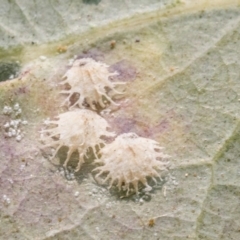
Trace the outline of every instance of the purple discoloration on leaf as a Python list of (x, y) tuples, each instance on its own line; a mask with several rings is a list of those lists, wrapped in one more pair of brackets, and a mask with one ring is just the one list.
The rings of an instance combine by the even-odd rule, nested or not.
[(126, 133), (129, 132), (133, 132), (133, 131), (135, 128), (137, 123), (136, 120), (128, 118), (124, 118), (121, 117), (117, 118), (113, 118), (109, 120), (111, 126), (111, 123), (114, 127), (115, 132), (118, 134)]
[(29, 92), (28, 88), (25, 86), (21, 86), (23, 87), (20, 87), (17, 89), (16, 90), (14, 93), (17, 95), (20, 94), (25, 94)]
[(77, 59), (86, 58), (91, 58), (97, 61), (102, 61), (104, 60), (104, 56), (103, 52), (102, 52), (99, 50), (95, 48), (85, 51), (79, 55), (78, 55)]
[(117, 135), (130, 132), (134, 132), (138, 135), (142, 137), (147, 137), (151, 136), (151, 132), (148, 124), (146, 123), (148, 122), (141, 121), (134, 118), (130, 119), (132, 118), (116, 117), (112, 117), (114, 118), (108, 119), (108, 121), (112, 127), (112, 128), (116, 133)]
[(30, 144), (23, 144), (28, 147), (17, 146), (14, 142), (9, 141), (5, 141), (0, 146), (0, 152), (2, 163), (0, 179), (0, 187), (1, 191), (0, 200), (0, 208), (3, 214), (8, 215), (16, 221), (18, 227), (25, 230), (35, 239), (53, 228), (59, 227), (61, 229), (66, 226), (69, 212), (73, 209), (76, 214), (74, 217), (75, 219), (79, 213), (82, 217), (84, 209), (73, 196), (73, 189), (70, 187), (67, 188), (64, 178), (45, 167), (46, 163), (44, 165), (39, 158), (37, 162), (36, 160), (39, 156), (37, 147)]
[[(31, 188), (30, 180), (34, 174), (38, 172), (41, 173), (39, 170), (39, 165), (35, 165), (35, 158), (32, 156), (36, 156), (37, 149), (35, 147), (34, 151), (26, 152), (25, 148), (17, 145), (18, 144), (10, 139), (6, 139), (0, 147), (1, 149), (1, 158), (2, 162), (1, 164), (0, 187), (1, 191), (0, 202), (0, 208), (8, 214), (12, 215), (18, 208), (20, 203), (25, 196), (29, 188)], [(32, 165), (35, 169), (34, 172)]]
[(156, 131), (160, 133), (167, 131), (169, 127), (169, 121), (167, 119), (163, 119), (161, 122), (151, 129), (152, 132), (156, 132)]
[(16, 151), (16, 146), (14, 141), (11, 140), (13, 139), (3, 138), (2, 137), (2, 142), (0, 147), (1, 155), (5, 156), (4, 157), (4, 159), (8, 159), (9, 160), (10, 158), (15, 156), (17, 149)]
[[(136, 113), (130, 118), (128, 113), (130, 113), (134, 107), (129, 101), (128, 103), (122, 104), (117, 115), (109, 115), (103, 116), (106, 118), (114, 132), (116, 132), (117, 135), (130, 132), (133, 132), (142, 137), (157, 139), (160, 135), (164, 135), (169, 134), (170, 131), (174, 131), (175, 128), (178, 128), (178, 123), (181, 123), (183, 121), (181, 116), (179, 116), (173, 111), (169, 111), (164, 117), (160, 118), (157, 122), (153, 121), (147, 117), (141, 117), (138, 113), (137, 109), (135, 109)], [(180, 131), (184, 131), (183, 129)]]
[(118, 72), (119, 75), (115, 76), (114, 79), (127, 82), (132, 81), (136, 78), (137, 73), (136, 69), (129, 61), (125, 60), (122, 60), (110, 66), (110, 71), (115, 72), (115, 71)]

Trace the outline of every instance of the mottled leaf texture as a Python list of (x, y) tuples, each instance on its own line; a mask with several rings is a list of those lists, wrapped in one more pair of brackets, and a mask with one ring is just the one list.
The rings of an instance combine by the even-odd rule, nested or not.
[[(38, 240), (80, 240), (187, 240), (236, 240), (240, 239), (240, 9), (238, 0), (193, 1), (187, 0), (81, 0), (48, 0), (44, 1), (22, 0), (0, 0), (0, 168), (0, 239)], [(46, 123), (62, 113), (68, 111), (68, 106), (62, 104), (67, 96), (59, 93), (70, 87), (59, 84), (75, 59), (88, 58), (108, 64), (110, 72), (118, 72), (111, 77), (111, 82), (124, 82), (117, 90), (124, 93), (116, 96), (109, 93), (116, 105), (105, 102), (107, 106), (96, 106), (98, 112), (112, 126), (109, 130), (117, 135), (132, 132), (139, 136), (156, 140), (170, 158), (168, 169), (156, 183), (149, 177), (150, 190), (139, 184), (139, 195), (132, 192), (127, 196), (123, 189), (120, 193), (117, 187), (108, 188), (108, 183), (96, 182), (94, 168), (94, 152), (89, 148), (80, 171), (75, 172), (78, 161), (78, 152), (73, 153), (67, 167), (63, 166), (68, 149), (64, 146), (57, 152), (56, 157), (52, 158), (54, 149), (44, 148), (41, 140), (41, 131), (48, 128)], [(77, 94), (68, 101), (76, 102)], [(103, 139), (107, 143), (113, 139)]]

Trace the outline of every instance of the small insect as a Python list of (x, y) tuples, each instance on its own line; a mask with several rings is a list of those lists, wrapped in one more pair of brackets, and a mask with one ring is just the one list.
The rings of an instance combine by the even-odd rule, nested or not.
[[(60, 93), (68, 95), (64, 102), (69, 106), (73, 107), (78, 105), (81, 108), (85, 108), (85, 104), (89, 105), (92, 110), (96, 110), (96, 105), (100, 105), (101, 108), (105, 108), (108, 102), (118, 106), (118, 104), (113, 101), (113, 95), (120, 94), (123, 93), (116, 90), (117, 85), (124, 85), (124, 82), (112, 82), (111, 79), (114, 76), (118, 75), (118, 72), (109, 72), (109, 66), (101, 62), (98, 62), (93, 59), (89, 58), (84, 58), (75, 60), (72, 66), (65, 74), (60, 84), (64, 85), (66, 84), (70, 86), (70, 89), (64, 90)], [(74, 94), (79, 94), (79, 98), (72, 105), (71, 99)]]
[(150, 227), (154, 227), (155, 223), (155, 218), (154, 220), (153, 218), (148, 221), (148, 226)]
[(127, 197), (132, 190), (138, 194), (139, 182), (144, 185), (147, 189), (151, 190), (153, 188), (148, 183), (148, 178), (151, 178), (156, 184), (157, 178), (161, 179), (161, 173), (168, 171), (168, 155), (163, 153), (163, 147), (159, 146), (158, 142), (151, 139), (140, 137), (136, 134), (131, 132), (119, 135), (112, 143), (108, 144), (103, 148), (99, 152), (101, 156), (100, 158), (95, 160), (95, 163), (101, 165), (92, 170), (98, 172), (94, 178), (100, 183), (102, 177), (103, 183), (109, 183), (109, 188), (116, 184), (119, 191), (127, 191)]
[(67, 51), (67, 47), (65, 46), (58, 46), (57, 51), (59, 53), (65, 53)]
[(76, 172), (80, 170), (82, 163), (84, 163), (84, 156), (85, 158), (90, 147), (92, 149), (95, 157), (98, 158), (97, 151), (98, 147), (99, 148), (106, 143), (101, 137), (114, 137), (115, 133), (108, 131), (109, 126), (105, 119), (100, 116), (96, 113), (92, 111), (86, 109), (82, 109), (77, 111), (70, 111), (63, 113), (59, 115), (57, 120), (47, 121), (49, 128), (41, 131), (41, 140), (43, 141), (44, 147), (50, 147), (55, 149), (52, 159), (53, 159), (61, 147), (65, 146), (69, 148), (67, 154), (67, 156), (64, 163), (64, 167), (67, 167), (67, 165), (73, 152), (78, 151), (79, 155), (79, 160)]
[(110, 43), (111, 50), (112, 49), (114, 49), (116, 45), (116, 40), (112, 40)]

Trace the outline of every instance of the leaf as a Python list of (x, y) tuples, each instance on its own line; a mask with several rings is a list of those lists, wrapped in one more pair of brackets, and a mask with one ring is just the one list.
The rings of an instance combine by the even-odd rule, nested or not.
[[(1, 26), (1, 55), (2, 66), (8, 66), (7, 70), (0, 76), (17, 78), (0, 83), (0, 108), (6, 110), (0, 116), (1, 135), (0, 148), (0, 221), (0, 237), (8, 239), (191, 239), (238, 239), (240, 226), (239, 221), (240, 168), (239, 157), (240, 110), (239, 106), (240, 78), (240, 23), (238, 2), (232, 1), (215, 1), (211, 3), (204, 1), (110, 1), (50, 1), (38, 2), (10, 1), (2, 3)], [(171, 157), (171, 165), (163, 180), (158, 182), (149, 193), (142, 190), (139, 196), (133, 194), (128, 198), (114, 189), (110, 190), (94, 181), (92, 157), (88, 158), (79, 173), (74, 173), (74, 167), (78, 156), (73, 154), (69, 168), (65, 170), (61, 167), (67, 150), (62, 148), (55, 162), (49, 161), (50, 152), (43, 150), (39, 132), (44, 126), (44, 120), (51, 118), (66, 110), (61, 105), (65, 97), (59, 94), (60, 88), (58, 84), (75, 55), (79, 57), (90, 57), (110, 65), (110, 69), (120, 74), (114, 80), (128, 83), (124, 94), (117, 99), (120, 107), (114, 108), (112, 114), (103, 114), (115, 133), (134, 132), (141, 136), (156, 140)], [(22, 139), (18, 141), (13, 137), (7, 137), (9, 130), (6, 124), (18, 124), (17, 129), (21, 130)], [(7, 113), (8, 109), (12, 109), (12, 113)]]

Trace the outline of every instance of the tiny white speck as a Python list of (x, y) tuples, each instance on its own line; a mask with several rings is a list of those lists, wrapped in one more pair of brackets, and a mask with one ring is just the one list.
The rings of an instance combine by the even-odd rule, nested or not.
[(9, 131), (11, 129), (11, 132), (12, 136), (16, 136), (16, 131), (17, 130), (13, 129), (10, 128)]
[(50, 119), (48, 118), (45, 120), (44, 120), (43, 124), (45, 125), (49, 125), (49, 123)]
[(75, 178), (74, 173), (70, 173), (69, 176), (72, 180), (73, 179)]
[(178, 184), (178, 182), (177, 181), (173, 181), (173, 185), (177, 186)]
[(25, 167), (25, 165), (23, 163), (20, 167), (21, 172)]
[(8, 137), (12, 137), (12, 133), (10, 132), (8, 132), (7, 135)]
[(112, 204), (111, 203), (107, 203), (106, 205), (106, 209), (108, 209), (112, 207)]
[(22, 111), (23, 110), (19, 109), (15, 112), (15, 116), (21, 115)]
[(6, 124), (5, 122), (4, 128), (9, 128), (10, 125), (8, 121)]
[(42, 133), (40, 133), (40, 139), (43, 139), (44, 138), (44, 134)]
[(7, 195), (3, 195), (3, 199), (4, 203), (6, 203), (8, 206), (11, 202), (10, 198), (7, 197)]
[(92, 193), (96, 194), (98, 192), (97, 189), (94, 188), (92, 191)]
[(28, 121), (27, 120), (23, 120), (22, 123), (23, 125), (27, 125), (28, 123)]
[(39, 57), (41, 61), (44, 61), (48, 58), (45, 56), (41, 56)]
[(74, 61), (74, 59), (69, 59), (68, 62), (67, 66), (72, 66)]
[(163, 196), (166, 197), (166, 193), (167, 187), (165, 185), (162, 190), (163, 192)]
[(11, 178), (9, 179), (7, 180), (12, 184), (13, 184), (13, 180)]
[(22, 139), (22, 136), (21, 135), (17, 135), (16, 138), (16, 139), (19, 143)]
[(74, 194), (75, 197), (78, 197), (79, 196), (79, 192), (77, 190)]
[(150, 192), (152, 189), (152, 187), (150, 186), (148, 186), (142, 190), (145, 192)]
[(16, 103), (13, 108), (15, 111), (19, 110), (20, 108), (19, 103)]

